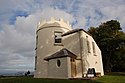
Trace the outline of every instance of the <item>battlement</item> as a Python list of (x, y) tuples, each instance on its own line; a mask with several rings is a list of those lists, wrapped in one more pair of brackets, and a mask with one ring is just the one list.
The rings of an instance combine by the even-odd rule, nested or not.
[(62, 27), (66, 28), (70, 30), (72, 30), (71, 25), (70, 26), (69, 21), (65, 21), (61, 18), (58, 20), (57, 20), (53, 17), (51, 17), (51, 19), (49, 21), (45, 20), (39, 22), (38, 25), (37, 30), (41, 29), (42, 28), (56, 26), (54, 27), (58, 26), (56, 27)]

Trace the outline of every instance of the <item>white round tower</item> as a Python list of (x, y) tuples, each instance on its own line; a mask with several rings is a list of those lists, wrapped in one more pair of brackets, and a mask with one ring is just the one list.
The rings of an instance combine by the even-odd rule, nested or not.
[(48, 62), (44, 60), (45, 57), (50, 55), (54, 53), (63, 48), (63, 44), (61, 36), (62, 34), (70, 30), (72, 30), (71, 25), (70, 26), (69, 22), (64, 22), (64, 20), (63, 19), (57, 20), (56, 20), (53, 18), (52, 17), (50, 21), (46, 21), (44, 20), (43, 22), (39, 22), (36, 32), (36, 55), (35, 70), (36, 68), (35, 73), (35, 77), (47, 78), (47, 68)]

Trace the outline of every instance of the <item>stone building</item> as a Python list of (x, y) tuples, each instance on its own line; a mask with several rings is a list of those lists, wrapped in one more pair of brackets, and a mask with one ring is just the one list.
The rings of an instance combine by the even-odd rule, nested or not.
[(84, 30), (82, 29), (72, 29), (70, 24), (68, 23), (70, 22), (66, 22), (62, 19), (58, 20), (56, 20), (53, 18), (52, 17), (50, 21), (44, 21), (39, 23), (37, 28), (36, 35), (36, 48), (35, 67), (35, 73), (34, 77), (37, 78), (57, 78), (62, 79), (77, 78), (81, 78), (85, 76), (90, 68), (94, 69), (95, 71), (95, 73), (100, 73), (101, 77), (102, 76), (104, 75), (103, 70), (102, 58), (100, 49), (99, 48), (94, 40), (91, 35)]

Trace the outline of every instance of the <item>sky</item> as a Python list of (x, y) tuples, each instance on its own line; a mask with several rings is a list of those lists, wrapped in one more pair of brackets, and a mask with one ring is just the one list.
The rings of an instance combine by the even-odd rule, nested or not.
[(59, 18), (63, 18), (65, 21), (69, 21), (72, 26), (73, 29), (78, 28), (82, 28), (86, 30), (91, 26), (96, 27), (102, 23), (111, 20), (118, 20), (120, 23), (123, 31), (125, 32), (125, 0), (0, 0), (0, 72), (15, 71), (25, 71), (29, 70), (32, 71), (34, 70), (34, 66), (35, 60), (34, 61), (35, 53), (35, 44), (36, 30), (38, 22), (44, 20), (44, 19), (48, 20), (52, 17), (54, 17), (58, 20)]

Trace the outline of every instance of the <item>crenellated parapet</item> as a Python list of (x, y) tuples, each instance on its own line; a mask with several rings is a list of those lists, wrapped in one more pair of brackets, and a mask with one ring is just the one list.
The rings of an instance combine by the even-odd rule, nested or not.
[(71, 25), (70, 26), (69, 21), (65, 21), (61, 18), (58, 20), (57, 20), (53, 17), (51, 17), (51, 19), (49, 21), (45, 20), (39, 22), (38, 25), (37, 30), (48, 27), (54, 27), (52, 26), (58, 27), (62, 27), (66, 28), (70, 30), (72, 30)]

